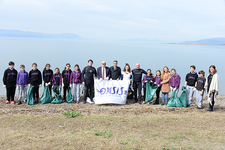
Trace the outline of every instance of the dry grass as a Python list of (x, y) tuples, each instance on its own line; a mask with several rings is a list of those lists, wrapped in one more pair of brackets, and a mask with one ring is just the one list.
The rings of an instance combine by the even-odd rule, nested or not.
[(220, 112), (204, 113), (191, 113), (189, 112), (184, 114), (166, 113), (157, 114), (147, 113), (140, 115), (131, 114), (127, 115), (122, 114), (118, 115), (103, 114), (97, 115), (84, 115), (73, 118), (69, 118), (61, 114), (43, 114), (39, 115), (21, 114), (5, 114), (0, 116), (0, 141), (1, 149), (120, 149), (124, 150), (135, 149), (225, 149), (225, 125), (224, 127), (225, 114)]

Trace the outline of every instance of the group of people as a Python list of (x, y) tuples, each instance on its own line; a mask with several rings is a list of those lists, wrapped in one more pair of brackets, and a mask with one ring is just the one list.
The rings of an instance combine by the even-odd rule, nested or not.
[[(94, 79), (107, 80), (129, 80), (134, 92), (134, 103), (145, 104), (146, 86), (146, 82), (152, 82), (158, 85), (158, 88), (156, 92), (156, 100), (153, 104), (159, 104), (160, 92), (162, 93), (162, 101), (161, 105), (167, 104), (168, 100), (168, 96), (171, 91), (179, 92), (180, 83), (181, 77), (177, 74), (175, 69), (172, 69), (171, 72), (167, 66), (163, 67), (162, 72), (159, 70), (156, 71), (156, 75), (153, 74), (150, 68), (146, 71), (140, 68), (140, 64), (138, 62), (135, 66), (135, 69), (131, 70), (130, 66), (127, 62), (123, 70), (118, 66), (118, 62), (115, 60), (112, 67), (107, 67), (105, 61), (102, 61), (101, 66), (97, 70), (92, 66), (94, 61), (90, 59), (87, 66), (81, 72), (80, 68), (78, 64), (75, 65), (73, 72), (70, 68), (71, 66), (68, 62), (61, 74), (59, 68), (55, 68), (55, 74), (51, 69), (51, 64), (46, 64), (42, 72), (37, 68), (37, 64), (35, 63), (32, 64), (32, 68), (29, 73), (25, 71), (25, 66), (20, 64), (20, 72), (18, 73), (14, 66), (14, 62), (10, 61), (8, 69), (5, 70), (3, 77), (3, 84), (6, 89), (7, 97), (6, 104), (15, 104), (14, 99), (16, 88), (18, 91), (18, 105), (22, 103), (22, 95), (24, 98), (24, 102), (26, 102), (27, 90), (29, 86), (33, 86), (33, 93), (34, 103), (39, 103), (39, 89), (42, 85), (42, 80), (43, 78), (44, 85), (49, 87), (50, 92), (55, 89), (54, 87), (63, 87), (63, 102), (65, 102), (67, 92), (72, 88), (73, 98), (75, 103), (79, 103), (80, 99), (80, 90), (83, 83), (84, 89), (84, 99), (83, 103), (85, 104), (88, 96), (90, 99), (90, 103), (94, 103), (93, 99), (94, 95), (92, 91), (94, 91)], [(202, 102), (205, 89), (208, 93), (209, 109), (206, 111), (213, 111), (213, 108), (216, 96), (218, 95), (218, 77), (216, 68), (213, 64), (209, 68), (209, 74), (207, 78), (205, 78), (205, 72), (202, 70), (197, 73), (195, 71), (195, 67), (193, 64), (190, 68), (190, 72), (186, 76), (185, 82), (187, 99), (187, 107), (189, 107), (192, 101), (195, 90), (196, 92), (197, 108), (200, 109), (202, 108)], [(144, 92), (144, 99), (141, 103), (142, 98), (141, 94), (142, 88)]]

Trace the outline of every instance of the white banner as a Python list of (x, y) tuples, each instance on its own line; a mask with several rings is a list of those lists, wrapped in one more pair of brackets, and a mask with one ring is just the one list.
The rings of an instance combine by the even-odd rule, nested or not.
[(130, 81), (128, 80), (118, 80), (120, 81), (114, 80), (95, 80), (95, 85), (94, 83), (95, 89), (95, 104), (126, 104), (127, 95), (129, 87)]

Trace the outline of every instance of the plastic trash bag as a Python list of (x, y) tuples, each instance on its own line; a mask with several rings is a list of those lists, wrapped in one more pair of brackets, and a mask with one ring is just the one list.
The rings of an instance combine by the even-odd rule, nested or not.
[(55, 96), (55, 97), (51, 103), (53, 104), (57, 104), (62, 103), (62, 99), (63, 100), (61, 96), (61, 87), (60, 87), (56, 85), (53, 87), (53, 92)]
[(44, 89), (42, 96), (40, 100), (40, 101), (42, 104), (51, 103), (53, 99), (52, 99), (49, 88), (48, 86), (45, 86)]
[(171, 95), (171, 97), (167, 104), (167, 107), (182, 107), (182, 105), (177, 95), (176, 91), (173, 91)]
[(179, 98), (182, 104), (186, 109), (187, 106), (187, 101), (186, 92), (186, 88), (184, 85), (182, 88), (182, 93)]
[(69, 103), (74, 103), (73, 97), (71, 93), (71, 89), (70, 87), (68, 94), (66, 98), (66, 102)]
[(29, 91), (28, 89), (27, 100), (27, 104), (30, 105), (34, 105), (33, 92), (33, 90), (34, 86), (30, 86)]
[(147, 82), (146, 84), (145, 82), (146, 86), (146, 92), (145, 99), (145, 103), (150, 102), (153, 98), (154, 95), (158, 88), (159, 87), (155, 84)]

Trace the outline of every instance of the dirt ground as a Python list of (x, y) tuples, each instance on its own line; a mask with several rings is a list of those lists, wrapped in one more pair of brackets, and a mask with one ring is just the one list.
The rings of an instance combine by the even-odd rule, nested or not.
[[(151, 149), (155, 150), (200, 149), (215, 149), (221, 150), (225, 149), (225, 125), (224, 127), (225, 113), (224, 96), (219, 96), (219, 100), (215, 103), (215, 108), (213, 112), (206, 112), (205, 109), (209, 107), (207, 101), (203, 102), (204, 109), (199, 110), (195, 108), (195, 98), (191, 107), (187, 108), (167, 108), (166, 106), (147, 104), (143, 105), (131, 103), (135, 100), (128, 100), (128, 105), (103, 105), (83, 104), (81, 99), (81, 104), (71, 104), (67, 103), (57, 104), (39, 104), (32, 106), (25, 104), (20, 105), (4, 104), (6, 97), (0, 96), (0, 149), (76, 149), (80, 150), (85, 149), (111, 149), (132, 150)], [(83, 115), (73, 118), (68, 118), (62, 114), (69, 111), (79, 112)]]
[[(71, 103), (51, 104), (38, 104), (31, 106), (24, 103), (20, 105), (4, 104), (5, 100), (5, 96), (0, 96), (0, 113), (2, 114), (6, 114), (10, 113), (15, 114), (17, 113), (22, 114), (39, 114), (58, 113), (62, 114), (62, 113), (70, 111), (81, 112), (82, 114), (86, 114), (90, 115), (95, 114), (100, 114), (121, 115), (135, 114), (152, 113), (178, 113), (195, 112), (208, 113), (204, 111), (206, 110), (204, 109), (208, 108), (208, 102), (206, 101), (206, 97), (204, 98), (203, 105), (203, 109), (199, 110), (195, 108), (196, 104), (196, 101), (194, 97), (192, 104), (190, 105), (193, 107), (185, 108), (169, 108), (164, 105), (163, 106), (159, 105), (152, 105), (153, 101), (154, 103), (155, 97), (150, 105), (144, 104), (133, 104), (133, 99), (128, 99), (128, 104), (124, 105), (96, 105), (87, 103), (85, 104), (82, 103), (83, 99), (81, 96), (81, 102), (78, 104)], [(215, 112), (225, 112), (225, 96), (218, 96), (218, 101), (216, 101), (214, 109)]]

